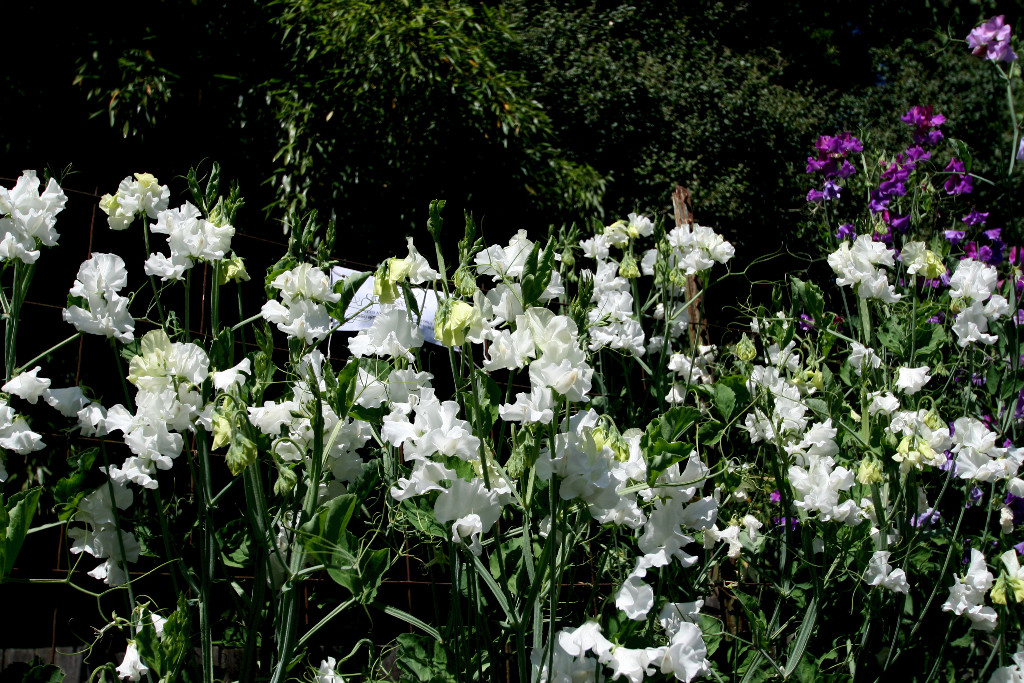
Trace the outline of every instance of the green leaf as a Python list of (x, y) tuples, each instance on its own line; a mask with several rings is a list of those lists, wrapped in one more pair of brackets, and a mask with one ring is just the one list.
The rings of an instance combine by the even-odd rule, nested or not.
[(346, 545), (345, 534), (349, 523), (359, 503), (357, 498), (350, 494), (344, 494), (333, 499), (321, 507), (314, 516), (300, 527), (302, 534), (302, 542), (309, 553), (311, 561), (315, 564), (325, 564), (331, 571), (348, 563), (347, 553), (342, 552)]
[(816, 325), (822, 325), (824, 317), (824, 298), (821, 289), (813, 283), (803, 281), (795, 277), (791, 277), (790, 282), (793, 297), (801, 303), (804, 310), (814, 321)]
[(211, 368), (218, 370), (223, 370), (233, 366), (234, 341), (232, 329), (229, 326), (221, 330), (210, 346), (209, 355), (210, 364)]
[(341, 297), (339, 301), (329, 307), (329, 312), (332, 317), (340, 322), (347, 322), (346, 312), (355, 295), (364, 282), (370, 277), (371, 272), (359, 272), (348, 276), (342, 281), (335, 284), (334, 289), (335, 293), (340, 293)]
[(3, 504), (3, 512), (0, 517), (0, 581), (11, 573), (16, 559), (30, 527), (33, 518), (38, 506), (38, 501), (42, 491), (42, 487), (37, 487), (24, 491), (20, 491), (9, 498), (4, 505), (0, 495), (0, 504)]
[(473, 418), (473, 424), (475, 428), (480, 430), (480, 436), (484, 436), (492, 428), (499, 416), (499, 406), (504, 402), (500, 388), (494, 379), (488, 375), (477, 372), (474, 378), (476, 385), (476, 401), (480, 404), (476, 407), (471, 400), (469, 404), (474, 411)]
[(15, 662), (6, 666), (0, 676), (0, 683), (60, 683), (65, 680), (64, 673), (58, 666), (50, 664), (43, 664), (37, 656), (32, 662)]
[[(391, 563), (389, 550), (383, 549), (369, 552), (359, 548), (360, 552), (357, 556), (358, 560), (354, 567), (343, 569), (328, 568), (328, 574), (339, 584), (347, 588), (358, 601), (363, 604), (368, 604), (373, 602), (384, 575)], [(351, 534), (347, 534), (350, 549), (356, 542)]]
[(796, 669), (803, 657), (817, 621), (817, 606), (815, 597), (811, 597), (808, 603), (806, 611), (784, 671), (784, 677), (788, 678)]
[(906, 332), (904, 328), (896, 317), (890, 317), (884, 325), (879, 326), (876, 332), (876, 336), (883, 346), (890, 350), (899, 358), (904, 358), (906, 351), (905, 347), (906, 341)]
[(98, 448), (93, 447), (77, 453), (68, 459), (68, 463), (74, 467), (73, 471), (56, 483), (53, 493), (56, 504), (61, 507), (58, 513), (58, 519), (67, 520), (74, 514), (81, 499), (86, 493), (88, 488), (85, 483), (99, 452)]
[(526, 308), (537, 301), (549, 284), (554, 265), (554, 241), (549, 238), (541, 257), (540, 242), (536, 243), (527, 258), (521, 280), (523, 304)]
[(163, 678), (167, 671), (162, 651), (155, 627), (147, 614), (139, 623), (133, 639), (136, 645), (139, 656), (143, 663), (155, 672), (159, 678)]
[(947, 336), (942, 325), (932, 324), (925, 328), (917, 330), (916, 339), (917, 348), (915, 352), (915, 356), (928, 356), (938, 349), (946, 342)]
[(352, 409), (357, 398), (355, 394), (358, 371), (360, 365), (358, 359), (352, 359), (337, 375), (333, 398), (328, 402), (334, 410), (340, 420), (344, 420), (349, 414)]
[(745, 408), (751, 398), (746, 386), (746, 380), (740, 376), (729, 376), (721, 378), (714, 386), (712, 393), (716, 408), (724, 421), (729, 422), (739, 409)]
[(401, 500), (401, 507), (410, 523), (419, 531), (429, 536), (447, 540), (449, 536), (448, 530), (437, 521), (430, 503), (422, 497)]

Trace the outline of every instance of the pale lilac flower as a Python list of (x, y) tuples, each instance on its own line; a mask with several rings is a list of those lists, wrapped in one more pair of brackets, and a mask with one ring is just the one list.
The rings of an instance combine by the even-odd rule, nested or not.
[(989, 60), (1011, 62), (1017, 59), (1017, 55), (1013, 51), (1010, 46), (1011, 27), (1005, 23), (1005, 15), (1000, 15), (990, 19), (986, 22), (972, 30), (966, 39), (974, 55), (980, 56), (984, 55)]

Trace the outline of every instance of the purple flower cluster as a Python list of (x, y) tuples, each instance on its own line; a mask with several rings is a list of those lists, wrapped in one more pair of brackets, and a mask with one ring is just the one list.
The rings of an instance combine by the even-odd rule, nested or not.
[(943, 185), (948, 195), (955, 195), (968, 194), (973, 191), (973, 182), (970, 176), (966, 174), (966, 168), (963, 162), (953, 157), (947, 165), (944, 170), (950, 174)]
[(974, 55), (983, 56), (992, 61), (1012, 62), (1018, 58), (1010, 46), (1011, 27), (1005, 23), (1005, 15), (1000, 15), (990, 19), (980, 26), (973, 29), (967, 37), (967, 42)]
[(853, 224), (844, 224), (839, 226), (835, 236), (837, 240), (851, 239), (852, 240), (856, 238), (857, 234)]
[(1001, 228), (987, 229), (982, 233), (989, 243), (980, 245), (977, 241), (970, 241), (965, 244), (965, 258), (971, 258), (988, 264), (996, 267), (1006, 259), (1004, 253), (1006, 245), (1001, 239)]
[[(933, 114), (933, 109), (931, 105), (924, 106), (918, 105), (913, 107), (901, 117), (901, 121), (915, 127), (912, 140), (918, 145), (926, 144), (934, 146), (944, 138), (943, 133), (937, 128), (947, 120), (940, 114)], [(917, 149), (923, 152), (919, 146)], [(908, 149), (908, 154), (912, 151)]]
[(860, 153), (863, 149), (862, 143), (848, 131), (835, 136), (820, 136), (815, 144), (818, 158), (808, 157), (806, 170), (808, 174), (822, 173), (825, 180), (821, 189), (810, 189), (806, 198), (808, 202), (832, 201), (839, 198), (842, 188), (836, 181), (848, 178), (857, 172), (856, 168), (847, 158), (849, 154)]

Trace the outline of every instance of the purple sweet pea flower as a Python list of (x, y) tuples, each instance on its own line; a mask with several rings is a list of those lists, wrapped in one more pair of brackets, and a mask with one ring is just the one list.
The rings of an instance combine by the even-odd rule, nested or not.
[(779, 504), (781, 501), (781, 495), (779, 490), (775, 489), (769, 496), (769, 502), (772, 504)]
[(1024, 542), (1019, 543), (1013, 546), (1013, 547), (1016, 551), (1019, 554), (1024, 555)]
[(912, 516), (910, 521), (911, 525), (918, 528), (937, 525), (941, 518), (941, 514), (933, 508), (928, 508), (925, 512)]
[(988, 212), (980, 212), (974, 209), (960, 220), (969, 226), (984, 225), (988, 220), (990, 213)]
[(1020, 420), (1024, 418), (1024, 388), (1022, 388), (1019, 393), (1014, 414), (1014, 419)]
[(847, 160), (844, 160), (842, 164), (836, 173), (839, 177), (845, 179), (857, 173), (856, 167)]
[(823, 197), (825, 201), (831, 201), (839, 198), (843, 187), (841, 187), (830, 180), (825, 182), (823, 190)]
[(824, 197), (824, 193), (820, 190), (812, 189), (807, 192), (806, 198), (807, 203), (818, 202), (823, 201)]
[(966, 507), (976, 506), (980, 504), (984, 496), (984, 493), (981, 488), (975, 487), (969, 491), (968, 500), (965, 506)]
[(844, 224), (839, 226), (835, 236), (838, 240), (849, 239), (853, 239), (857, 236), (855, 228), (852, 224)]
[(800, 320), (798, 324), (799, 329), (804, 332), (810, 332), (814, 327), (814, 319), (810, 316), (806, 314), (800, 313)]
[(1020, 142), (1018, 150), (1016, 154), (1016, 161), (1024, 162), (1024, 138)]
[(992, 229), (988, 229), (983, 232), (986, 238), (992, 241), (1001, 241), (1001, 228), (994, 228)]
[(905, 234), (909, 226), (910, 215), (902, 216), (886, 211), (883, 214), (885, 221), (892, 229), (901, 233), (901, 234)]
[(789, 517), (773, 517), (772, 519), (773, 523), (777, 526), (781, 526), (788, 525), (790, 529), (794, 530), (799, 526), (799, 521), (797, 518)]
[(933, 114), (933, 107), (917, 105), (911, 108), (900, 120), (914, 127), (913, 140), (917, 145), (926, 144), (933, 146), (945, 137), (937, 128), (945, 122), (945, 117), (940, 114)]
[(944, 170), (950, 173), (944, 184), (947, 194), (953, 195), (968, 194), (973, 191), (973, 182), (970, 176), (966, 175), (966, 169), (964, 163), (956, 158), (952, 158)]
[(949, 230), (945, 230), (944, 235), (945, 239), (952, 245), (959, 244), (965, 237), (965, 231)]
[[(955, 461), (955, 456), (952, 452), (948, 450), (944, 452), (947, 462), (940, 466), (940, 470), (947, 471), (952, 470), (954, 477), (957, 473), (957, 469)], [(951, 433), (952, 435), (952, 425), (950, 425)]]
[(934, 316), (933, 316), (927, 320), (928, 323), (937, 324), (942, 324), (944, 321), (944, 314), (940, 312)]
[(1013, 512), (1013, 523), (1016, 525), (1024, 521), (1024, 497), (1018, 497), (1011, 493), (1007, 492), (1004, 504), (1007, 507)]
[(906, 156), (910, 162), (915, 163), (922, 161), (929, 160), (931, 157), (931, 153), (924, 150), (920, 145), (909, 147), (906, 151)]

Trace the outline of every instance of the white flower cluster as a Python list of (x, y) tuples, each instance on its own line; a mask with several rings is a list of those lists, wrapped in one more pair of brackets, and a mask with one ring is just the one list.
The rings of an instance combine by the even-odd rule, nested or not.
[[(507, 340), (513, 344), (510, 355), (517, 362), (532, 358), (529, 367), (531, 393), (519, 392), (514, 403), (501, 405), (498, 412), (503, 420), (527, 423), (537, 422), (548, 425), (553, 418), (555, 403), (554, 391), (572, 401), (583, 401), (590, 390), (593, 370), (586, 362), (586, 354), (579, 346), (578, 332), (575, 323), (566, 316), (559, 316), (546, 309), (534, 307), (516, 318), (516, 330)], [(493, 335), (497, 340), (501, 335), (496, 331)]]
[[(292, 398), (265, 402), (262, 407), (248, 407), (247, 412), (251, 423), (272, 439), (271, 451), (283, 462), (300, 462), (312, 452), (315, 435), (313, 421), (315, 407), (314, 384), (322, 397), (328, 390), (323, 375), (324, 355), (315, 348), (302, 359), (299, 370), (300, 379), (292, 384)], [(322, 404), (322, 440), (328, 460), (326, 465), (338, 482), (347, 482), (359, 475), (363, 460), (357, 452), (373, 436), (369, 423), (348, 418), (337, 428), (339, 417), (325, 400)], [(336, 427), (338, 432), (332, 445), (330, 438)]]
[(291, 337), (301, 339), (307, 344), (313, 344), (327, 336), (335, 324), (324, 304), (335, 303), (340, 300), (341, 295), (333, 291), (329, 277), (320, 270), (307, 263), (303, 263), (278, 275), (271, 283), (272, 288), (280, 290), (282, 301), (270, 300), (263, 305), (261, 313), (265, 320), (276, 324), (279, 330)]
[(55, 246), (60, 235), (55, 231), (56, 215), (63, 210), (67, 199), (57, 182), (52, 177), (43, 191), (39, 191), (40, 182), (35, 171), (25, 170), (12, 189), (0, 187), (0, 260), (11, 260), (16, 258), (27, 264), (35, 263), (40, 254), (37, 245)]
[(966, 300), (966, 305), (959, 313), (952, 327), (958, 338), (958, 344), (963, 348), (974, 342), (990, 345), (997, 341), (997, 336), (988, 333), (988, 327), (991, 322), (1010, 313), (1009, 304), (1004, 296), (993, 294), (998, 278), (996, 267), (968, 258), (960, 261), (955, 272), (950, 279), (950, 296), (955, 300)]
[(684, 401), (686, 394), (686, 386), (690, 384), (711, 384), (714, 380), (709, 370), (716, 357), (717, 349), (716, 345), (699, 345), (696, 354), (675, 353), (670, 356), (668, 364), (668, 369), (674, 372), (680, 381), (674, 382), (665, 400), (672, 404), (678, 404)]
[(127, 485), (128, 478), (124, 470), (112, 466), (106, 473), (109, 477), (109, 483), (104, 483), (81, 500), (72, 521), (85, 523), (87, 527), (69, 527), (68, 534), (72, 542), (71, 553), (78, 554), (84, 552), (104, 562), (90, 571), (89, 575), (112, 586), (123, 585), (127, 580), (126, 563), (139, 561), (140, 546), (133, 533), (118, 529), (116, 509), (125, 510), (132, 504), (134, 495)]
[(894, 286), (889, 283), (886, 273), (878, 267), (883, 265), (890, 268), (894, 266), (895, 250), (887, 248), (883, 242), (874, 242), (869, 234), (858, 236), (852, 247), (848, 241), (843, 241), (838, 250), (829, 255), (828, 262), (838, 277), (836, 281), (840, 286), (851, 286), (862, 299), (877, 299), (887, 303), (894, 303), (900, 300), (901, 295), (896, 294)]
[[(735, 256), (734, 246), (711, 228), (695, 224), (692, 226), (684, 224), (671, 230), (666, 236), (670, 249), (667, 259), (670, 268), (677, 269), (687, 275), (696, 275), (711, 268), (715, 262), (725, 264)], [(645, 264), (651, 256), (648, 251), (644, 258)]]
[(924, 410), (912, 411), (897, 411), (893, 412), (886, 430), (900, 440), (892, 459), (900, 463), (901, 472), (905, 473), (913, 469), (922, 470), (923, 466), (940, 467), (946, 464), (945, 451), (950, 449), (953, 443), (948, 426), (934, 414)]
[(130, 226), (137, 215), (142, 214), (156, 220), (159, 213), (168, 208), (170, 193), (168, 187), (160, 184), (156, 177), (148, 173), (135, 173), (134, 178), (130, 176), (122, 180), (115, 195), (104, 194), (99, 203), (100, 208), (108, 217), (108, 225), (113, 230), (123, 230)]
[[(482, 552), (481, 535), (490, 531), (500, 515), (501, 506), (511, 501), (511, 487), (491, 462), (487, 472), (490, 488), (485, 483), (480, 455), (480, 441), (473, 433), (470, 423), (457, 417), (459, 406), (455, 401), (439, 402), (432, 388), (420, 385), (415, 392), (406, 395), (408, 403), (394, 402), (392, 413), (385, 417), (381, 435), (391, 445), (402, 448), (405, 457), (414, 463), (409, 478), (401, 477), (391, 491), (392, 498), (400, 501), (435, 490), (441, 492), (435, 503), (434, 510), (437, 521), (442, 524), (451, 524), (452, 542), (466, 545), (476, 556)], [(449, 456), (472, 464), (477, 475), (467, 482), (444, 462)]]
[(985, 482), (997, 481), (1015, 476), (1021, 465), (1024, 457), (1024, 450), (1017, 448), (1008, 449), (996, 446), (997, 434), (989, 430), (983, 422), (973, 418), (961, 417), (953, 423), (952, 446), (951, 450), (956, 456), (957, 475), (961, 478)]
[[(710, 672), (706, 648), (700, 628), (694, 622), (701, 603), (669, 603), (662, 614), (661, 621), (669, 641), (667, 645), (644, 648), (629, 648), (614, 644), (602, 635), (600, 624), (591, 620), (576, 629), (564, 629), (557, 634), (555, 642), (550, 644), (551, 652), (550, 670), (547, 649), (535, 649), (531, 656), (534, 678), (542, 683), (595, 683), (605, 678), (600, 675), (600, 664), (610, 668), (614, 680), (624, 678), (632, 683), (639, 683), (647, 676), (654, 675), (657, 667), (663, 675), (671, 675), (677, 680), (687, 682)], [(679, 612), (680, 607), (691, 611)]]
[(637, 503), (636, 496), (619, 495), (618, 490), (632, 481), (641, 483), (646, 475), (646, 464), (640, 449), (640, 430), (632, 430), (623, 436), (592, 409), (574, 415), (562, 425), (561, 431), (556, 435), (554, 454), (547, 448), (541, 451), (536, 464), (537, 475), (543, 480), (550, 480), (554, 474), (562, 479), (558, 493), (564, 501), (579, 498), (587, 504), (592, 516), (601, 523), (612, 523), (637, 529), (647, 522)]
[(812, 394), (817, 390), (811, 382), (796, 383), (782, 372), (796, 372), (800, 367), (800, 358), (792, 344), (781, 350), (774, 344), (766, 353), (773, 366), (755, 365), (746, 386), (752, 395), (767, 393), (772, 398), (773, 408), (770, 417), (759, 406), (746, 415), (745, 425), (752, 443), (760, 441), (779, 444), (793, 462), (788, 471), (795, 496), (794, 505), (810, 513), (815, 512), (821, 521), (838, 521), (853, 526), (862, 522), (865, 517), (860, 507), (851, 499), (840, 502), (841, 492), (849, 491), (855, 483), (854, 474), (844, 467), (837, 466), (833, 457), (840, 451), (834, 440), (838, 433), (830, 418), (823, 422), (810, 423), (802, 393)]
[(113, 337), (122, 342), (131, 342), (134, 338), (134, 320), (128, 310), (129, 300), (117, 293), (127, 285), (127, 273), (123, 259), (114, 254), (96, 253), (80, 265), (77, 277), (70, 291), (70, 295), (79, 299), (84, 306), (72, 305), (63, 311), (64, 320), (83, 332)]
[(972, 629), (991, 632), (995, 629), (998, 615), (993, 608), (984, 604), (986, 594), (993, 585), (994, 577), (988, 569), (984, 556), (978, 549), (972, 549), (970, 563), (966, 574), (958, 578), (950, 588), (947, 600), (942, 606), (942, 610), (965, 616), (972, 622)]
[(588, 313), (591, 352), (607, 347), (628, 352), (637, 358), (644, 354), (645, 335), (634, 310), (634, 301), (630, 289), (629, 278), (639, 277), (640, 272), (631, 255), (623, 256), (621, 263), (610, 258), (610, 247), (625, 248), (631, 240), (649, 236), (653, 233), (653, 225), (649, 218), (635, 214), (630, 214), (628, 223), (620, 221), (606, 227), (603, 233), (581, 242), (584, 255), (597, 261), (596, 273), (588, 270), (582, 271), (593, 278), (594, 290), (591, 300), (596, 304)]
[(909, 587), (904, 570), (892, 568), (888, 561), (891, 555), (890, 551), (875, 551), (870, 561), (864, 579), (867, 584), (873, 586), (881, 586), (893, 592), (900, 593), (909, 593)]
[(234, 227), (227, 225), (220, 225), (203, 218), (198, 208), (187, 202), (178, 209), (165, 209), (157, 214), (156, 221), (150, 228), (153, 233), (166, 234), (171, 253), (169, 257), (163, 254), (155, 253), (151, 254), (145, 263), (145, 274), (160, 276), (161, 280), (182, 279), (185, 271), (192, 268), (196, 260), (211, 261), (223, 260), (230, 249), (230, 242), (235, 233)]
[(212, 404), (204, 406), (199, 389), (209, 374), (209, 359), (201, 347), (190, 343), (171, 342), (165, 331), (159, 329), (147, 333), (141, 340), (140, 353), (130, 360), (128, 380), (139, 388), (135, 397), (136, 411), (134, 416), (119, 404), (99, 415), (102, 432), (122, 431), (126, 443), (134, 455), (128, 458), (122, 466), (122, 472), (127, 479), (144, 488), (157, 488), (156, 470), (169, 470), (183, 449), (184, 440), (180, 432), (195, 431), (198, 425), (212, 431)]

